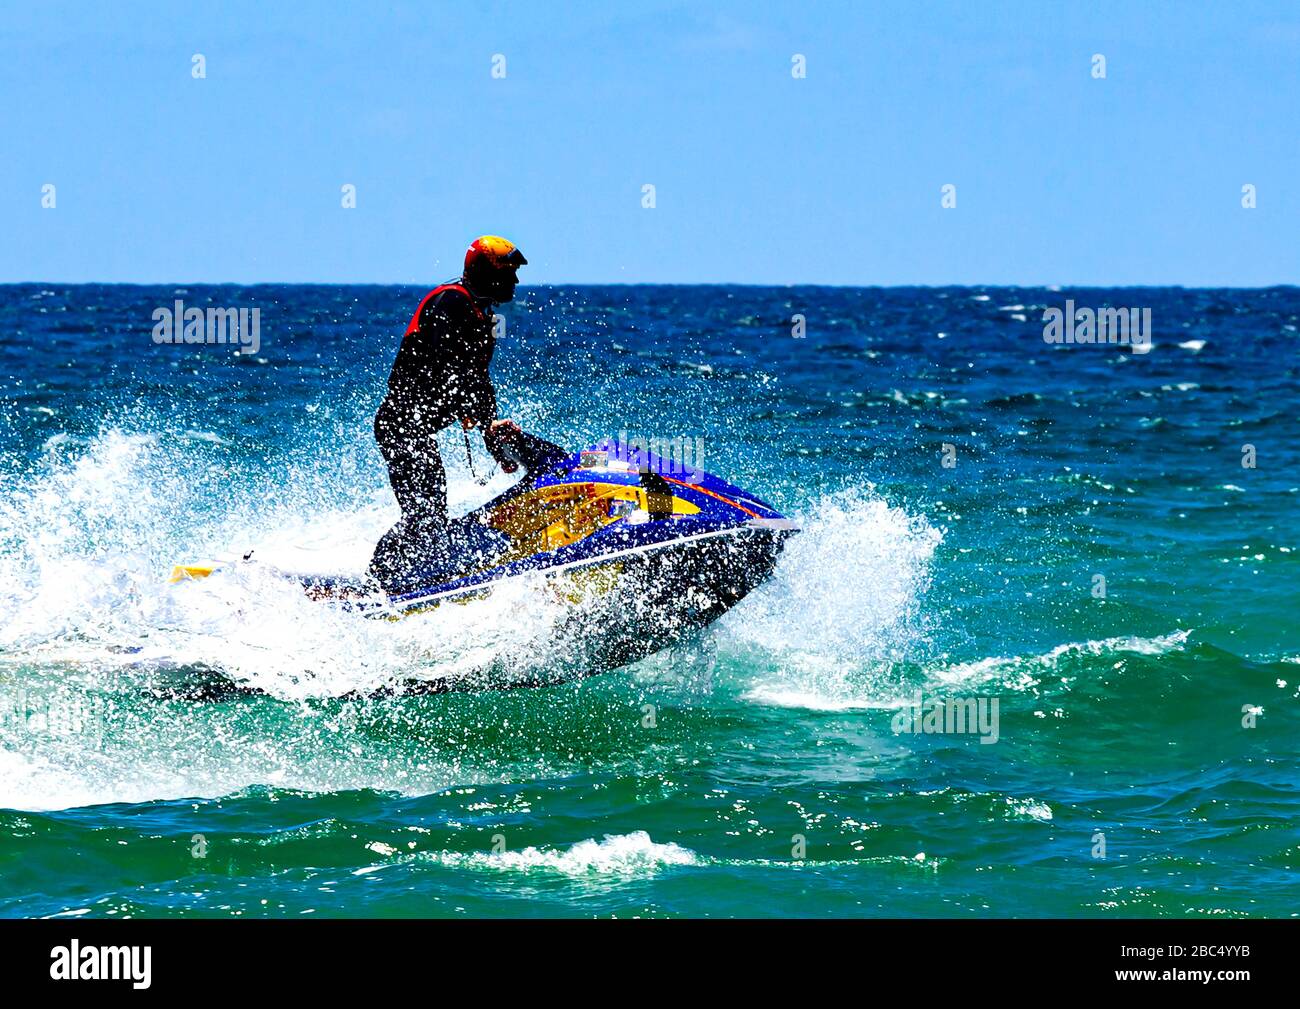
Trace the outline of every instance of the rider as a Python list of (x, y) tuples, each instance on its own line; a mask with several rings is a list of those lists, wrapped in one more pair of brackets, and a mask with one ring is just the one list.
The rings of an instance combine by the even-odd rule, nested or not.
[(515, 421), (498, 417), (495, 392), (488, 371), (495, 344), (492, 307), (512, 300), (518, 281), (517, 269), (528, 262), (514, 244), (500, 236), (486, 235), (473, 240), (466, 252), (461, 279), (438, 286), (424, 297), (406, 329), (388, 380), (388, 392), (376, 415), (373, 428), (403, 517), (381, 538), (374, 551), (369, 571), (387, 591), (400, 588), (404, 576), (423, 565), (444, 558), (446, 525), (446, 477), (434, 435), (459, 419), (462, 429), (482, 428), (488, 450), (507, 473), (517, 468), (505, 448), (521, 433)]

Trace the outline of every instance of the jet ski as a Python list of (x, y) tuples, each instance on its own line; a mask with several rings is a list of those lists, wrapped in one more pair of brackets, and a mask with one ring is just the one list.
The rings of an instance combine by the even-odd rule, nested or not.
[[(384, 592), (373, 579), (287, 571), (276, 572), (299, 582), (310, 599), (369, 617), (397, 619), (487, 595), (505, 582), (531, 578), (582, 612), (586, 673), (618, 667), (650, 654), (715, 621), (770, 576), (785, 542), (798, 528), (766, 501), (713, 475), (698, 470), (688, 471), (678, 459), (665, 459), (623, 440), (606, 439), (574, 453), (524, 433), (512, 448), (525, 476), (505, 492), (448, 524), (445, 550)], [(171, 582), (205, 578), (236, 565), (259, 563), (251, 552), (233, 561), (175, 566)]]

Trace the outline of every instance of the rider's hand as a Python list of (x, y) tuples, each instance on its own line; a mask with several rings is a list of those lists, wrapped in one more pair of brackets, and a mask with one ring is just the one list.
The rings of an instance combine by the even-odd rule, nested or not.
[(504, 472), (508, 474), (516, 472), (518, 468), (518, 463), (504, 454), (501, 449), (506, 444), (514, 441), (523, 432), (517, 423), (509, 419), (497, 419), (490, 422), (484, 434), (485, 444)]
[(490, 423), (488, 431), (489, 435), (502, 441), (511, 441), (523, 432), (520, 425), (511, 419), (497, 419)]

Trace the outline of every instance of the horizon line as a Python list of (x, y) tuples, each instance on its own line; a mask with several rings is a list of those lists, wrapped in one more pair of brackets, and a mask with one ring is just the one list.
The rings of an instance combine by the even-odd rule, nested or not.
[[(520, 291), (550, 288), (585, 287), (775, 288), (816, 288), (858, 290), (977, 288), (1041, 289), (1051, 291), (1098, 289), (1157, 289), (1257, 291), (1300, 287), (1300, 281), (1248, 284), (1139, 283), (1127, 282), (1097, 283), (1050, 283), (972, 282), (934, 283), (930, 282), (846, 284), (842, 283), (717, 281), (690, 282), (674, 281), (564, 281), (517, 285)], [(34, 280), (0, 281), (0, 288), (45, 285), (72, 287), (93, 286), (120, 287), (358, 287), (377, 288), (434, 286), (448, 281), (373, 281), (355, 282), (333, 281), (213, 281), (209, 280), (173, 281), (110, 281), (88, 280), (73, 281), (44, 279)]]

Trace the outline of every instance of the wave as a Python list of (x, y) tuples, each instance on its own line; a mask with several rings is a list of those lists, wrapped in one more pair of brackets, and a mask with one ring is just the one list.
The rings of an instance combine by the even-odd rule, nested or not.
[(746, 696), (752, 700), (776, 706), (833, 712), (876, 709), (895, 710), (914, 703), (917, 690), (944, 694), (976, 690), (1005, 690), (1022, 693), (1037, 689), (1046, 679), (1059, 676), (1064, 665), (1083, 658), (1127, 654), (1158, 656), (1185, 649), (1191, 630), (1176, 630), (1168, 634), (1151, 637), (1126, 636), (1061, 644), (1041, 654), (1005, 657), (999, 656), (956, 662), (944, 661), (927, 665), (900, 663), (870, 684), (870, 691), (854, 690), (850, 678), (843, 675), (837, 689), (827, 692), (783, 683), (766, 683), (753, 687)]
[[(566, 849), (551, 847), (527, 847), (518, 851), (506, 850), (495, 853), (442, 851), (431, 856), (439, 863), (454, 867), (481, 868), (509, 872), (550, 874), (573, 878), (610, 876), (621, 877), (649, 877), (668, 867), (701, 865), (701, 859), (692, 851), (675, 843), (655, 843), (646, 831), (635, 831), (622, 835), (606, 835), (600, 842), (589, 838)], [(384, 863), (356, 871), (360, 874), (384, 868)]]

